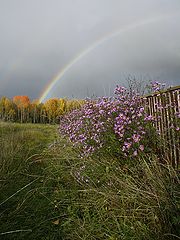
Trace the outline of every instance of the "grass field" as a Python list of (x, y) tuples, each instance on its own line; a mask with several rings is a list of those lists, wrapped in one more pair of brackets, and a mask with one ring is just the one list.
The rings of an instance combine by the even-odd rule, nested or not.
[(123, 164), (117, 159), (102, 155), (87, 159), (80, 158), (78, 150), (73, 148), (67, 141), (59, 136), (55, 125), (22, 124), (6, 123), (0, 122), (0, 239), (13, 239), (54, 240), (58, 239), (109, 240), (126, 240), (180, 239), (178, 226), (179, 220), (179, 180), (176, 172), (169, 166), (159, 165), (155, 155), (141, 156), (136, 162), (129, 165)]

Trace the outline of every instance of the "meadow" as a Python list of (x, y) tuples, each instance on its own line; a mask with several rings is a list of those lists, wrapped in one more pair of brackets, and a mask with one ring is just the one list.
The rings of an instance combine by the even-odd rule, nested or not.
[(169, 165), (163, 165), (158, 162), (157, 157), (154, 153), (139, 156), (135, 163), (124, 163), (114, 156), (109, 155), (97, 154), (87, 159), (79, 156), (79, 150), (59, 135), (56, 125), (22, 124), (0, 122), (0, 142), (1, 146), (0, 157), (1, 161), (0, 166), (0, 239), (109, 239), (178, 239), (179, 204), (178, 193), (178, 177), (176, 171)]
[[(43, 124), (0, 122), (0, 224), (0, 239), (39, 239), (44, 240), (52, 239), (115, 240), (152, 240), (156, 239), (163, 240), (180, 239), (179, 227), (180, 219), (179, 173), (178, 169), (174, 168), (166, 153), (168, 145), (155, 128), (156, 120), (147, 110), (139, 94), (122, 87), (117, 86), (114, 98), (103, 97), (96, 100), (85, 100), (82, 106), (60, 116), (60, 124)], [(175, 144), (179, 137), (179, 111), (174, 111), (173, 119), (174, 127), (170, 121)], [(167, 105), (167, 110), (174, 109), (174, 103)], [(162, 106), (158, 105), (156, 114), (161, 113)], [(159, 89), (159, 84), (155, 83), (154, 87)]]

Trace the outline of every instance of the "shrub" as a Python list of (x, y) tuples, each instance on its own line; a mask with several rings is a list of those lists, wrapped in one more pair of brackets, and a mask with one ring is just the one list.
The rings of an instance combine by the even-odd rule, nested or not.
[(133, 93), (126, 88), (117, 86), (115, 90), (115, 96), (110, 98), (104, 97), (94, 100), (87, 100), (80, 110), (75, 110), (64, 116), (61, 120), (59, 129), (61, 134), (68, 137), (73, 144), (80, 147), (82, 151), (82, 155), (88, 156), (98, 150), (105, 149), (112, 154), (124, 156), (135, 156), (147, 149), (146, 148), (143, 143), (145, 138), (147, 138), (148, 129), (153, 121), (153, 117), (145, 112), (145, 109), (142, 105), (141, 97), (137, 94)]

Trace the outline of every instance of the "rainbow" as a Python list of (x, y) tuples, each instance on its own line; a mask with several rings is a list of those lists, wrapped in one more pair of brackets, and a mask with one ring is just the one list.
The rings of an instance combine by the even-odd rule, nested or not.
[(127, 25), (118, 30), (114, 32), (109, 33), (109, 34), (102, 37), (95, 42), (91, 45), (85, 49), (83, 50), (78, 54), (68, 63), (53, 77), (45, 88), (40, 96), (39, 101), (39, 102), (43, 102), (46, 98), (49, 93), (60, 79), (69, 71), (71, 67), (79, 61), (89, 53), (101, 45), (105, 42), (108, 41), (113, 38), (116, 37), (121, 34), (128, 31), (142, 26), (156, 22), (165, 18), (166, 16), (162, 15), (164, 16), (159, 16), (154, 18), (148, 19), (145, 20), (140, 22)]

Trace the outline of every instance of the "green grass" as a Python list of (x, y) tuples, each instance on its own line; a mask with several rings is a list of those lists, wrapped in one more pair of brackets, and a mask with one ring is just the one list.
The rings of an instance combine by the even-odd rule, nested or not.
[(117, 159), (102, 155), (87, 159), (81, 159), (77, 150), (72, 147), (66, 140), (57, 136), (57, 126), (32, 124), (16, 124), (0, 123), (0, 228), (0, 239), (28, 239), (39, 240), (72, 239), (126, 240), (179, 239), (178, 225), (179, 221), (179, 179), (176, 172), (169, 166), (159, 164), (155, 155), (142, 156), (130, 165), (123, 164)]
[[(56, 126), (40, 125), (35, 125), (25, 124), (27, 125), (0, 123), (0, 160), (1, 158), (0, 167), (0, 219), (1, 223), (0, 224), (1, 228), (0, 232), (3, 233), (11, 231), (33, 229), (41, 222), (47, 219), (48, 214), (51, 210), (48, 199), (43, 196), (44, 186), (43, 182), (45, 177), (45, 171), (46, 163), (42, 156), (43, 152), (48, 146), (51, 143), (56, 139)], [(37, 233), (37, 238), (33, 236), (33, 234), (29, 232), (20, 232), (16, 233), (1, 235), (5, 239), (24, 239), (25, 234), (28, 233), (27, 239), (39, 239)]]

